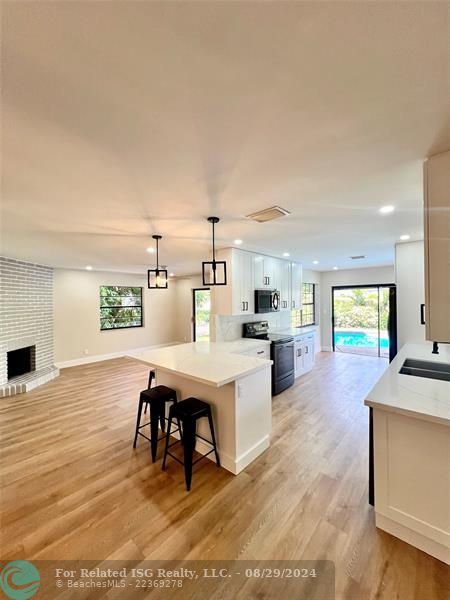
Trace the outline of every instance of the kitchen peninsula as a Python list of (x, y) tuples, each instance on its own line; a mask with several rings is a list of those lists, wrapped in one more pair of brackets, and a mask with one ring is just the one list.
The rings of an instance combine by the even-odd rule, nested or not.
[(439, 355), (431, 354), (432, 343), (405, 344), (364, 401), (373, 411), (374, 474), (376, 526), (450, 565), (450, 512), (449, 508), (450, 478), (448, 468), (448, 460), (450, 445), (450, 382), (426, 377), (414, 376), (400, 372), (405, 359), (424, 360), (444, 367), (450, 363), (450, 351), (443, 345)]
[[(243, 339), (232, 342), (196, 342), (164, 347), (132, 355), (132, 357), (146, 363), (156, 370), (156, 381), (158, 385), (165, 385), (176, 390), (179, 400), (194, 396), (211, 404), (221, 464), (226, 469), (236, 475), (269, 447), (271, 427), (271, 367), (272, 361), (268, 359), (270, 342), (259, 340), (247, 340)], [(197, 440), (196, 450), (205, 454), (210, 448), (200, 440)], [(199, 434), (208, 438), (207, 423), (199, 422)]]

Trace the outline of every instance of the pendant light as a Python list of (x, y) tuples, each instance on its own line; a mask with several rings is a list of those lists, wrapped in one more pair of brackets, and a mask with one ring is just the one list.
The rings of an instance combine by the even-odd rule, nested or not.
[(160, 235), (153, 235), (152, 238), (156, 240), (156, 269), (148, 269), (148, 289), (168, 289), (168, 282), (167, 269), (159, 269), (159, 241), (163, 237)]
[(206, 261), (202, 262), (202, 269), (203, 285), (208, 286), (223, 285), (227, 285), (226, 265), (226, 261), (215, 261), (215, 225), (221, 220), (217, 217), (208, 217), (207, 221), (212, 224), (212, 261)]

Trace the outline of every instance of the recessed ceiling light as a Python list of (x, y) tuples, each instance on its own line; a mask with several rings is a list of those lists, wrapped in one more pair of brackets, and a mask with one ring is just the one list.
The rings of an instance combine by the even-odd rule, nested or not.
[(333, 270), (338, 270), (338, 268), (339, 267), (335, 266), (334, 265)]
[(86, 268), (86, 270), (91, 271), (92, 270), (92, 266), (91, 265), (87, 265)]
[(146, 249), (148, 253), (154, 253), (155, 251), (156, 250), (152, 247), (149, 247)]
[(390, 205), (387, 205), (380, 208), (379, 211), (382, 214), (388, 214), (393, 212), (394, 210), (394, 206)]
[(286, 252), (284, 252), (283, 255), (285, 257), (289, 257), (290, 255), (290, 253)]
[(174, 273), (170, 272), (172, 273), (169, 273), (169, 276), (172, 277), (174, 276)]
[(319, 264), (319, 261), (318, 260), (314, 260), (313, 263), (315, 265)]
[(400, 240), (405, 241), (410, 239), (410, 235), (406, 234), (404, 234), (400, 236)]
[(237, 245), (241, 245), (243, 242), (244, 241), (240, 239), (236, 239), (235, 241), (234, 239), (234, 244)]

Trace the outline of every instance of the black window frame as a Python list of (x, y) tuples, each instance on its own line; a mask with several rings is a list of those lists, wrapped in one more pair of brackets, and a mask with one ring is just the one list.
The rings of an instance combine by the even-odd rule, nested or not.
[[(99, 308), (100, 326), (100, 332), (109, 331), (116, 331), (118, 330), (140, 328), (144, 327), (143, 297), (143, 287), (139, 286), (107, 285), (101, 285), (99, 289), (99, 296), (100, 304)], [(115, 308), (119, 309), (124, 308), (129, 308), (140, 309), (140, 315), (139, 324), (131, 325), (124, 325), (113, 327), (102, 327), (102, 321), (108, 319), (108, 317), (102, 317), (102, 308)], [(123, 305), (125, 304), (106, 306), (102, 306), (102, 297), (106, 297), (101, 292), (103, 288), (125, 289), (129, 290), (130, 288), (139, 290), (140, 304), (132, 305)], [(127, 297), (125, 294), (122, 298)]]
[[(295, 328), (300, 328), (316, 326), (318, 325), (317, 319), (316, 300), (316, 292), (317, 284), (310, 282), (303, 282), (301, 292), (302, 304), (302, 308), (292, 312), (298, 313), (295, 318)], [(312, 322), (304, 323), (304, 306), (312, 307)], [(305, 303), (304, 300), (305, 293), (304, 290), (304, 286), (311, 286), (312, 290), (308, 290), (308, 294), (312, 294), (312, 302)]]

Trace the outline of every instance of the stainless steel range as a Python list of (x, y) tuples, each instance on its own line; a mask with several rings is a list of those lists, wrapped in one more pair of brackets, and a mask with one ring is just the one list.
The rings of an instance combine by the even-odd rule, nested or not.
[(262, 339), (271, 341), (270, 352), (270, 357), (273, 362), (272, 369), (272, 395), (276, 395), (292, 385), (295, 379), (294, 358), (294, 338), (288, 335), (276, 334), (270, 333), (268, 321), (260, 321), (256, 322), (246, 323), (243, 326), (243, 338)]

